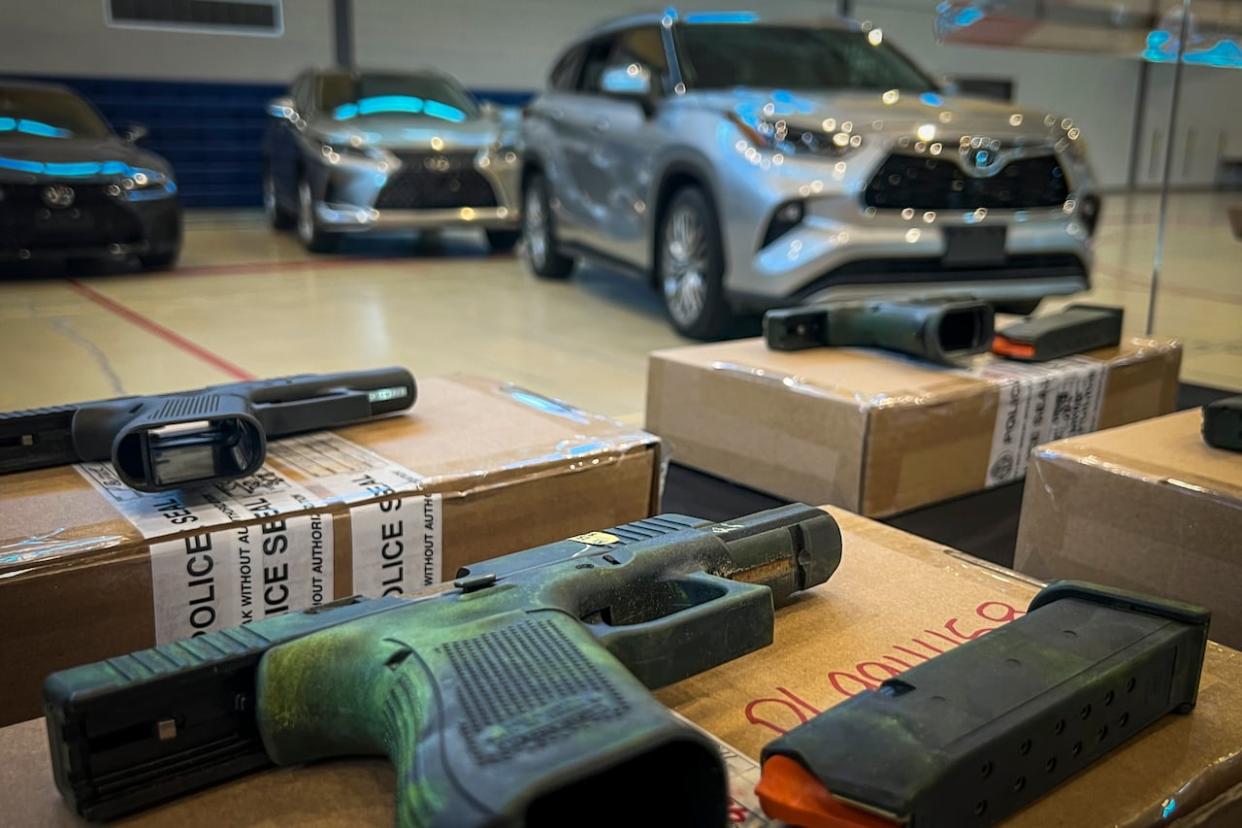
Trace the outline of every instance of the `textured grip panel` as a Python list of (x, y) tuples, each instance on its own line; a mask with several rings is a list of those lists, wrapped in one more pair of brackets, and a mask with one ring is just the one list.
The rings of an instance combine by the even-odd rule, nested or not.
[(190, 395), (170, 397), (166, 399), (161, 407), (152, 415), (153, 419), (161, 420), (166, 419), (178, 419), (196, 417), (205, 417), (217, 411), (220, 405), (220, 394), (194, 394)]
[(605, 721), (623, 715), (630, 706), (607, 676), (580, 651), (550, 619), (525, 621), (463, 640), (448, 642), (442, 648), (456, 672), (464, 717), (460, 727), (474, 761), (479, 765), (507, 760), (516, 753), (530, 749), (539, 749), (569, 736), (587, 723)]

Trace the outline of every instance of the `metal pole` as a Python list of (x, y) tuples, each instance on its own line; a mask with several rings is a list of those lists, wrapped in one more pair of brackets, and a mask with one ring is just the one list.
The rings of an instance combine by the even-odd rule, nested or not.
[(335, 57), (337, 65), (348, 70), (354, 68), (353, 5), (351, 0), (334, 0)]
[(1128, 169), (1127, 186), (1132, 190), (1136, 190), (1138, 186), (1139, 166), (1141, 162), (1144, 119), (1144, 114), (1147, 107), (1150, 72), (1150, 63), (1145, 60), (1140, 60), (1138, 85), (1136, 93), (1135, 112), (1130, 147), (1130, 161)]
[(1166, 214), (1170, 185), (1170, 176), (1173, 163), (1174, 131), (1180, 96), (1184, 53), (1188, 32), (1191, 0), (1183, 0), (1182, 12), (1172, 95), (1168, 121), (1168, 134), (1158, 213), (1159, 219), (1157, 230), (1146, 329), (1146, 335), (1151, 336), (1154, 331), (1154, 325), (1159, 276), (1163, 264), (1167, 218)]

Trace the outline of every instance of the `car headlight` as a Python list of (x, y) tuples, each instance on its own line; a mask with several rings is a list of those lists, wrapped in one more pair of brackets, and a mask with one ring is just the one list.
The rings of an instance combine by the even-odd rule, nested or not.
[(1087, 143), (1078, 127), (1071, 127), (1066, 131), (1065, 140), (1067, 143), (1067, 151), (1074, 159), (1081, 162), (1085, 162), (1087, 157)]
[(164, 173), (155, 170), (145, 169), (133, 169), (121, 178), (118, 183), (109, 188), (110, 193), (116, 187), (116, 195), (123, 195), (129, 200), (141, 200), (161, 197), (175, 193), (177, 189), (172, 179)]
[(848, 121), (839, 123), (834, 119), (825, 119), (819, 128), (791, 124), (786, 119), (765, 117), (750, 123), (734, 113), (729, 113), (729, 118), (750, 141), (758, 147), (788, 154), (806, 154), (837, 158), (857, 150), (862, 144), (862, 137), (853, 132), (853, 124)]
[(328, 164), (339, 164), (342, 160), (351, 161), (376, 162), (380, 159), (375, 158), (367, 148), (346, 143), (320, 143), (321, 154)]
[(1047, 114), (1044, 118), (1044, 124), (1052, 129), (1057, 152), (1066, 154), (1076, 161), (1085, 163), (1087, 152), (1086, 141), (1079, 126), (1067, 117), (1059, 117), (1053, 114)]

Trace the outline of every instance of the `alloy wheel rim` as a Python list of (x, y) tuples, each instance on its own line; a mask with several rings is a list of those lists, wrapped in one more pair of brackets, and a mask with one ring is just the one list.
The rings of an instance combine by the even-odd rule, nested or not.
[(706, 304), (708, 282), (706, 275), (708, 266), (707, 241), (702, 218), (695, 209), (681, 206), (670, 215), (665, 226), (662, 265), (662, 285), (666, 304), (673, 318), (683, 326), (691, 325), (700, 317)]
[(298, 234), (305, 243), (310, 243), (314, 236), (313, 204), (309, 182), (303, 181), (299, 185)]
[(547, 226), (541, 195), (537, 187), (532, 187), (527, 194), (524, 215), (525, 240), (528, 252), (535, 267), (542, 268), (546, 261), (548, 245)]

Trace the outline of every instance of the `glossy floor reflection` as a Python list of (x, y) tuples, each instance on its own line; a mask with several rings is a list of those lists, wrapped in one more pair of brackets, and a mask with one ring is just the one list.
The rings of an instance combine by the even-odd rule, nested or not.
[[(1242, 242), (1230, 229), (1229, 208), (1242, 205), (1242, 194), (1236, 193), (1171, 194), (1165, 240), (1164, 262), (1159, 281), (1154, 320), (1155, 334), (1179, 337), (1185, 345), (1182, 381), (1231, 389), (1242, 389)], [(1126, 306), (1125, 331), (1138, 334), (1145, 332), (1158, 224), (1159, 196), (1154, 193), (1107, 196), (1098, 233), (1092, 293), (1068, 301), (1084, 299)], [(1050, 309), (1065, 302), (1049, 303)]]
[[(0, 409), (192, 387), (247, 375), (268, 376), (399, 363), (422, 375), (465, 371), (503, 377), (598, 412), (642, 420), (647, 352), (683, 342), (665, 323), (656, 294), (638, 281), (597, 268), (582, 269), (567, 283), (541, 282), (528, 275), (516, 257), (488, 255), (479, 237), (455, 234), (436, 240), (401, 237), (353, 240), (337, 255), (308, 257), (290, 236), (271, 233), (256, 212), (191, 214), (181, 269), (154, 275), (120, 271), (82, 274), (51, 267), (26, 268), (0, 281), (0, 342), (5, 362)], [(1238, 195), (1198, 194), (1174, 196), (1156, 322), (1156, 333), (1179, 336), (1186, 342), (1184, 381), (1242, 389), (1242, 246), (1230, 233), (1227, 207), (1242, 202)], [(1107, 198), (1100, 234), (1093, 300), (1126, 305), (1128, 331), (1144, 330), (1156, 223), (1157, 197), (1145, 194)]]

